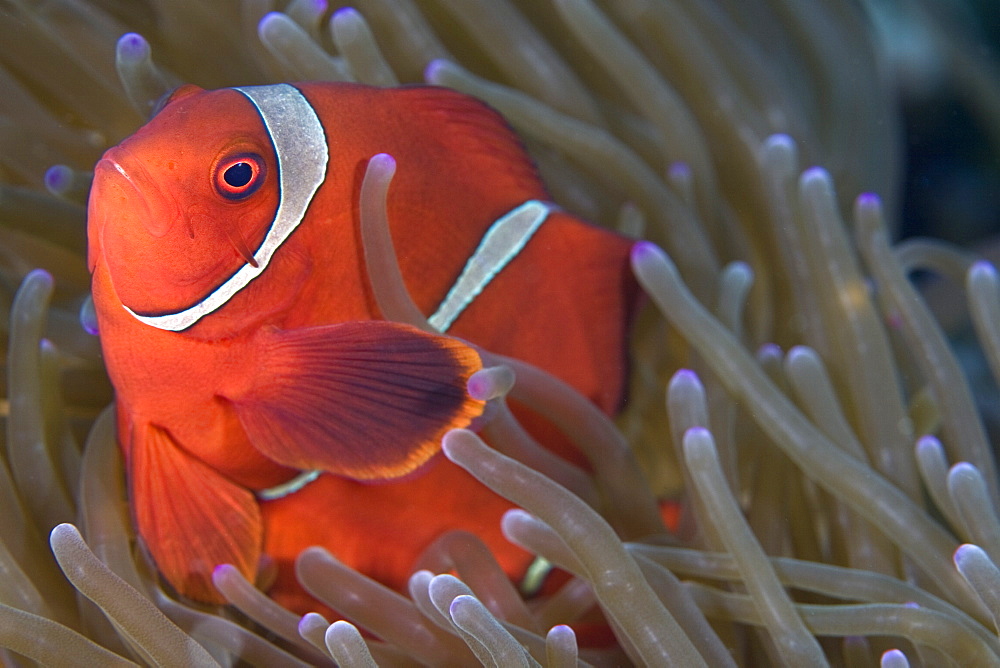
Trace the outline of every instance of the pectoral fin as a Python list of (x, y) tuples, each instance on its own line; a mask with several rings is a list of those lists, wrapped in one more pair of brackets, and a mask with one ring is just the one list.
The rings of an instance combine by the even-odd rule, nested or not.
[(129, 463), (132, 502), (139, 532), (161, 573), (178, 592), (195, 600), (220, 604), (226, 602), (212, 584), (212, 571), (216, 566), (226, 563), (233, 564), (250, 581), (254, 580), (262, 547), (263, 527), (259, 507), (250, 491), (231, 482), (209, 466), (182, 450), (166, 431), (149, 424), (135, 427)]
[(483, 411), (483, 403), (468, 396), (465, 385), (470, 375), (481, 368), (479, 356), (472, 348), (452, 338), (432, 335), (409, 326), (383, 321), (361, 321), (292, 330), (260, 331), (253, 356), (257, 368), (245, 389), (228, 395), (252, 443), (266, 456), (281, 464), (306, 470), (317, 469), (360, 480), (388, 479), (405, 475), (424, 463), (440, 449), (440, 439), (449, 429), (466, 426)]

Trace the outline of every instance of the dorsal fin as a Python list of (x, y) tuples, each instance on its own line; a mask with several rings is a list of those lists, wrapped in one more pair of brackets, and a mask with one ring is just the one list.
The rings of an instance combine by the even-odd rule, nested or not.
[(439, 119), (445, 131), (440, 140), (452, 144), (457, 155), (474, 156), (479, 162), (480, 168), (487, 169), (494, 175), (506, 177), (528, 190), (539, 188), (544, 195), (544, 187), (541, 183), (536, 166), (525, 149), (521, 140), (500, 113), (480, 100), (443, 87), (421, 85), (401, 88), (400, 92), (416, 113)]

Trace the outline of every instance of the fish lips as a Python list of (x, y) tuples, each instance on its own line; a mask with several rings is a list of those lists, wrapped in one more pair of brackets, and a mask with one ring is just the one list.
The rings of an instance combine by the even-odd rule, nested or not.
[(129, 223), (140, 223), (149, 234), (156, 238), (165, 236), (178, 216), (179, 208), (171, 196), (150, 173), (140, 160), (135, 159), (124, 146), (118, 146), (107, 151), (96, 165), (91, 195), (89, 216), (99, 225), (109, 216), (120, 218), (125, 215), (132, 219)]
[[(145, 165), (121, 145), (107, 151), (95, 167), (88, 207), (88, 265), (93, 273), (101, 262), (106, 264), (119, 299), (130, 307), (145, 310), (159, 305), (157, 286), (162, 284), (171, 259), (164, 257), (158, 261), (155, 250), (159, 242), (184, 218), (180, 205), (165, 186), (155, 179)], [(179, 297), (177, 301), (184, 301), (188, 297)]]

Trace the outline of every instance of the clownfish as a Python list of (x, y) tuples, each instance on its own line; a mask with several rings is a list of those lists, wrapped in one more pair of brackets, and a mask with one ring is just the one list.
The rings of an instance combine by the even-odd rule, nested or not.
[[(382, 89), (347, 83), (298, 83), (205, 90), (189, 85), (176, 90), (146, 126), (104, 154), (96, 166), (88, 213), (88, 259), (101, 346), (116, 393), (118, 432), (137, 532), (164, 579), (181, 595), (207, 603), (225, 603), (211, 582), (214, 567), (229, 562), (253, 582), (265, 555), (278, 569), (269, 595), (300, 614), (318, 607), (295, 580), (293, 562), (303, 548), (321, 544), (344, 563), (390, 586), (403, 589), (417, 557), (439, 534), (461, 528), (480, 536), (514, 580), (522, 577), (533, 558), (500, 534), (500, 518), (511, 506), (440, 454), (440, 438), (450, 428), (470, 426), (484, 406), (466, 393), (466, 381), (483, 365), (473, 345), (528, 361), (563, 379), (610, 414), (623, 403), (628, 328), (639, 294), (628, 264), (631, 241), (577, 219), (552, 204), (532, 162), (501, 116), (478, 100), (447, 89), (425, 86)], [(383, 320), (368, 282), (359, 228), (359, 191), (369, 159), (382, 152), (392, 155), (399, 166), (387, 198), (390, 229), (405, 285), (439, 335)], [(579, 465), (583, 458), (542, 420), (522, 410), (518, 415), (545, 445)]]

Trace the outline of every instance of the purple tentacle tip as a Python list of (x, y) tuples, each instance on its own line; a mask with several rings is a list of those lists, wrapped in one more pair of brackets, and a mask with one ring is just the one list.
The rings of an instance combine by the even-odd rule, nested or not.
[(278, 25), (287, 20), (286, 16), (280, 12), (273, 11), (264, 15), (260, 20), (258, 24), (258, 34), (262, 35), (273, 29)]
[(331, 19), (338, 20), (342, 20), (353, 17), (360, 17), (360, 13), (355, 8), (347, 6), (336, 10), (333, 14)]
[(806, 169), (802, 172), (801, 179), (802, 183), (809, 183), (815, 181), (825, 182), (830, 181), (830, 176), (828, 171), (824, 168), (820, 166), (814, 166)]
[(685, 368), (681, 368), (676, 371), (673, 377), (672, 382), (700, 383), (700, 379), (695, 371)]
[(685, 162), (673, 162), (668, 169), (668, 173), (671, 178), (682, 179), (690, 179), (692, 175), (692, 171), (690, 165)]
[(119, 55), (123, 58), (131, 60), (137, 60), (146, 56), (149, 51), (149, 44), (139, 33), (125, 33), (118, 41), (117, 46)]
[(485, 377), (473, 375), (469, 380), (467, 384), (467, 391), (472, 398), (480, 400), (487, 399), (493, 386)]
[(68, 166), (62, 165), (54, 165), (47, 169), (44, 176), (44, 183), (47, 189), (54, 194), (61, 194), (67, 191), (72, 185), (73, 175), (72, 171)]
[(427, 64), (424, 71), (424, 80), (428, 83), (435, 83), (440, 73), (447, 65), (447, 61), (442, 59), (434, 59)]
[(960, 569), (964, 568), (970, 560), (987, 560), (989, 559), (980, 547), (974, 544), (965, 543), (959, 546), (955, 551), (953, 555), (953, 560)]
[(394, 171), (396, 166), (395, 158), (391, 154), (385, 153), (380, 153), (373, 156), (372, 157), (369, 162), (369, 168), (375, 167), (374, 168)]
[(79, 314), (79, 320), (82, 327), (88, 334), (95, 336), (99, 333), (97, 317), (92, 298), (88, 297), (81, 306)]
[(689, 436), (692, 438), (701, 438), (710, 437), (711, 433), (706, 427), (700, 426), (692, 426), (685, 432), (685, 436)]
[(781, 358), (783, 353), (781, 346), (772, 342), (762, 344), (757, 351), (757, 358), (768, 357), (774, 357)]
[(996, 267), (991, 262), (984, 260), (977, 260), (970, 267), (968, 273), (969, 285), (978, 285), (985, 281), (988, 283), (995, 283), (998, 278)]
[(765, 141), (765, 146), (769, 148), (781, 148), (785, 150), (794, 150), (796, 145), (794, 140), (790, 135), (783, 133), (776, 133), (769, 136)]
[(876, 193), (862, 193), (857, 198), (857, 205), (865, 207), (881, 207), (881, 199)]
[(633, 246), (631, 250), (631, 258), (633, 262), (646, 262), (651, 260), (658, 255), (662, 254), (662, 250), (654, 243), (647, 241), (638, 241)]
[(37, 268), (30, 271), (25, 277), (24, 281), (32, 280), (33, 281), (38, 280), (43, 281), (49, 284), (53, 283), (52, 275), (44, 269)]

